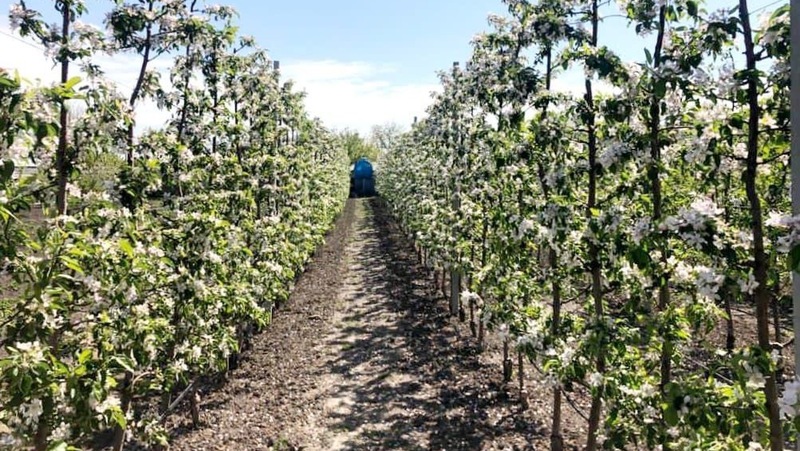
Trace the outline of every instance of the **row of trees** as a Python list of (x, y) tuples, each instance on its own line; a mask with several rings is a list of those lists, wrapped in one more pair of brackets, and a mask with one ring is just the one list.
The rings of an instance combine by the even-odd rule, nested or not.
[(340, 131), (338, 135), (349, 156), (351, 163), (363, 157), (373, 162), (377, 160), (380, 154), (387, 151), (393, 147), (397, 139), (401, 133), (401, 129), (397, 124), (391, 123), (381, 125), (376, 125), (372, 127), (368, 137), (362, 137), (359, 132), (347, 129)]
[[(29, 87), (9, 71), (0, 74), (0, 275), (5, 313), (1, 319), (3, 352), (0, 358), (0, 417), (2, 442), (15, 447), (32, 446), (37, 450), (86, 448), (108, 430), (114, 430), (113, 447), (121, 450), (127, 438), (162, 446), (168, 441), (162, 420), (185, 399), (190, 403), (194, 421), (199, 418), (197, 387), (204, 379), (228, 371), (251, 334), (269, 322), (274, 305), (286, 299), (296, 277), (341, 210), (348, 191), (348, 155), (338, 139), (304, 111), (301, 95), (281, 79), (267, 53), (237, 32), (231, 7), (201, 6), (194, 0), (138, 0), (114, 2), (103, 31), (79, 21), (87, 9), (81, 0), (57, 0), (54, 11), (33, 11), (23, 3), (11, 5), (11, 24), (24, 35), (37, 38), (61, 70), (60, 84)], [(140, 75), (131, 94), (123, 96), (92, 61), (96, 53), (134, 52), (140, 59)], [(148, 97), (171, 112), (171, 119), (160, 129), (135, 137), (135, 106)], [(160, 54), (175, 58), (168, 82), (150, 67)], [(15, 162), (34, 160), (41, 171), (34, 177), (20, 177)], [(33, 204), (42, 204), (45, 218), (39, 221), (29, 213)], [(84, 103), (84, 115), (70, 115), (70, 103)], [(95, 170), (100, 160), (108, 163), (100, 181)], [(85, 78), (72, 77), (78, 65)], [(47, 24), (53, 14), (58, 23)]]
[[(787, 338), (781, 324), (790, 298), (790, 271), (799, 265), (798, 219), (789, 217), (789, 5), (763, 11), (757, 24), (746, 0), (709, 13), (696, 0), (620, 0), (616, 8), (598, 0), (503, 0), (509, 14), (490, 17), (491, 31), (476, 36), (470, 61), (441, 74), (442, 92), (420, 122), (380, 161), (379, 188), (406, 229), (413, 234), (428, 261), (464, 277), (461, 311), (479, 336), (485, 325), (505, 339), (505, 375), (511, 377), (510, 347), (538, 368), (552, 388), (551, 450), (563, 450), (562, 402), (578, 392), (588, 397), (586, 449), (779, 449), (800, 430), (798, 380), (784, 379)], [(643, 38), (644, 58), (627, 62), (600, 40), (623, 22)], [(574, 95), (552, 89), (564, 70), (585, 72), (585, 80)], [(746, 335), (733, 320), (735, 310), (754, 306), (756, 336)], [(713, 332), (722, 327), (723, 341)]]

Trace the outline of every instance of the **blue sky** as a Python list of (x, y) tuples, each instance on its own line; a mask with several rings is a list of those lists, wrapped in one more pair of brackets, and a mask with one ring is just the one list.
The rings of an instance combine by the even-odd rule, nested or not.
[[(489, 12), (503, 13), (506, 9), (500, 0), (307, 0), (303, 1), (265, 0), (213, 0), (234, 6), (240, 13), (239, 23), (242, 34), (253, 35), (261, 46), (268, 49), (273, 58), (281, 61), (283, 73), (308, 93), (307, 106), (312, 115), (319, 116), (330, 126), (337, 128), (349, 127), (366, 132), (372, 124), (390, 122), (408, 125), (414, 116), (422, 115), (430, 100), (429, 93), (438, 88), (437, 70), (446, 69), (456, 60), (463, 61), (469, 57), (471, 37), (488, 27), (486, 19)], [(43, 58), (37, 59), (35, 48), (10, 37), (6, 15), (12, 0), (0, 0), (0, 49), (0, 67), (18, 68), (28, 76), (54, 79), (55, 73)], [(644, 58), (643, 48), (649, 44), (626, 27), (625, 19), (609, 17), (600, 32), (601, 44), (607, 44), (626, 60)], [(118, 57), (102, 61), (110, 77), (124, 86), (132, 86), (135, 73), (132, 58)], [(90, 13), (82, 20), (100, 25), (112, 0), (85, 0)], [(582, 71), (577, 70), (560, 77), (558, 90), (582, 89)], [(155, 126), (165, 115), (152, 111), (154, 105), (145, 105), (140, 116)], [(52, 0), (28, 0), (28, 6), (52, 13)], [(705, 9), (712, 10), (737, 4), (739, 0), (709, 0)], [(755, 10), (776, 2), (772, 0), (750, 0), (750, 9)], [(609, 15), (616, 12), (607, 8), (602, 14)], [(158, 62), (165, 69), (169, 61)], [(759, 12), (752, 16), (757, 24)]]
[(449, 61), (466, 58), (469, 54), (469, 41), (475, 33), (485, 27), (487, 14), (491, 11), (502, 11), (502, 4), (496, 0), (350, 0), (346, 1), (312, 0), (293, 2), (269, 0), (261, 2), (240, 0), (232, 3), (243, 13), (240, 20), (243, 31), (254, 35), (269, 48), (277, 59), (319, 60), (331, 58), (344, 61), (364, 61), (397, 66), (397, 71), (386, 77), (391, 81), (405, 83), (430, 82), (434, 71), (447, 65)]

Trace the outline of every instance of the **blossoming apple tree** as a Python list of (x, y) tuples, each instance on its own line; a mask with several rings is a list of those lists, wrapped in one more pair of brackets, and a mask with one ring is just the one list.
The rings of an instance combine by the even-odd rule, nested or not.
[[(442, 90), (428, 112), (382, 161), (378, 187), (405, 228), (436, 264), (456, 266), (466, 274), (462, 300), (486, 327), (498, 333), (505, 344), (505, 374), (510, 379), (509, 343), (553, 385), (551, 449), (563, 450), (562, 400), (581, 392), (586, 398), (586, 449), (639, 447), (671, 449), (780, 449), (798, 431), (798, 382), (786, 377), (783, 347), (788, 344), (779, 317), (789, 298), (790, 272), (798, 265), (796, 220), (789, 217), (788, 5), (761, 12), (763, 18), (757, 25), (744, 0), (721, 11), (706, 11), (702, 3), (691, 0), (644, 1), (620, 0), (614, 7), (593, 0), (504, 0), (508, 15), (490, 17), (491, 30), (475, 37), (469, 64), (442, 75)], [(602, 38), (609, 28), (627, 24), (635, 35), (646, 37), (642, 60), (627, 61)], [(736, 330), (734, 310), (754, 305), (757, 335), (749, 337)], [(569, 90), (555, 88), (561, 74), (583, 72), (584, 83)], [(725, 334), (713, 334), (721, 324)], [(460, 203), (450, 202), (457, 191)]]
[[(340, 212), (347, 193), (347, 155), (331, 133), (304, 112), (301, 95), (281, 80), (268, 55), (250, 38), (237, 35), (232, 8), (172, 0), (116, 2), (103, 31), (78, 21), (87, 8), (81, 0), (55, 1), (59, 27), (47, 25), (52, 12), (31, 10), (23, 3), (11, 7), (11, 22), (23, 34), (36, 38), (62, 69), (61, 82), (51, 86), (28, 86), (14, 73), (0, 73), (0, 168), (0, 281), (11, 289), (1, 294), (7, 304), (1, 323), (4, 352), (0, 358), (0, 413), (5, 443), (40, 449), (81, 449), (95, 440), (100, 432), (115, 430), (113, 448), (121, 450), (126, 440), (166, 445), (163, 417), (183, 399), (189, 400), (194, 421), (199, 420), (197, 382), (230, 369), (251, 334), (269, 322), (274, 305), (286, 299), (296, 277)], [(123, 96), (92, 60), (98, 52), (134, 51), (141, 57), (141, 73), (133, 93)], [(128, 166), (96, 192), (77, 182), (88, 155), (101, 153), (127, 156)], [(134, 137), (137, 100), (151, 98), (173, 113), (164, 127)], [(160, 54), (175, 58), (168, 85), (147, 65)], [(42, 171), (34, 177), (20, 177), (14, 162), (34, 160)], [(85, 103), (85, 115), (69, 120), (68, 100)], [(30, 210), (37, 203), (44, 207), (44, 219), (36, 221)], [(72, 66), (83, 67), (80, 79), (73, 76)]]

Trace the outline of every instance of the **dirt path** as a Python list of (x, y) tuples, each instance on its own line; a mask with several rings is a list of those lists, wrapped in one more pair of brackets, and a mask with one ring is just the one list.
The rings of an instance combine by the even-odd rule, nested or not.
[(336, 231), (300, 280), (290, 302), (277, 315), (269, 329), (255, 339), (240, 368), (233, 372), (230, 382), (206, 395), (202, 403), (203, 427), (192, 430), (183, 418), (172, 419), (173, 449), (234, 450), (301, 449), (308, 450), (381, 449), (425, 450), (534, 449), (533, 443), (543, 439), (539, 423), (518, 408), (518, 403), (499, 380), (498, 369), (479, 355), (461, 328), (451, 324), (444, 302), (431, 295), (431, 282), (414, 262), (413, 249), (400, 237), (377, 200), (352, 200)]

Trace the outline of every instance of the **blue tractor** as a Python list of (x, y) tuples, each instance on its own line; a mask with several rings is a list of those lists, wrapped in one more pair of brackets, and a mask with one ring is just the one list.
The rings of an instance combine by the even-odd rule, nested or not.
[(351, 171), (350, 197), (370, 197), (375, 195), (374, 171), (372, 165), (367, 159), (362, 157), (355, 162)]

